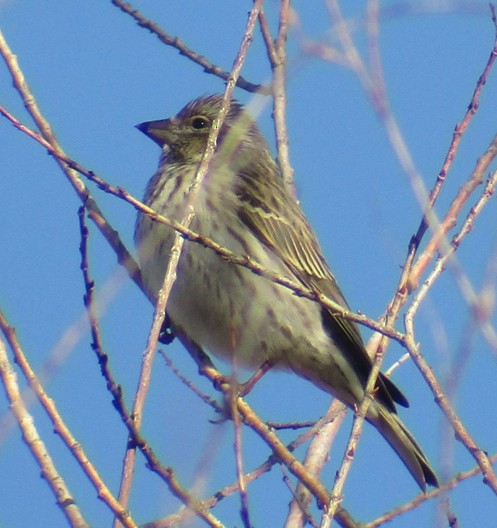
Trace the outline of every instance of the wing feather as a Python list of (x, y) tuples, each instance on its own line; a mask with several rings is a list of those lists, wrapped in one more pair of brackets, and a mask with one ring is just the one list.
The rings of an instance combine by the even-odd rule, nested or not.
[[(275, 252), (303, 285), (328, 297), (345, 308), (348, 306), (342, 293), (322, 254), (317, 238), (296, 201), (283, 187), (283, 182), (278, 172), (262, 181), (258, 175), (268, 170), (267, 159), (265, 164), (261, 162), (239, 171), (240, 178), (237, 187), (237, 194), (243, 205), (240, 209), (240, 218), (260, 241)], [(354, 322), (343, 318), (336, 312), (323, 308), (323, 321), (331, 337), (338, 343), (343, 344), (342, 350), (364, 386), (373, 365), (366, 351), (357, 326)], [(395, 411), (394, 401), (404, 406), (408, 406), (407, 400), (398, 388), (387, 378), (380, 374), (377, 383), (377, 397), (390, 411)], [(271, 170), (278, 171), (274, 162)]]

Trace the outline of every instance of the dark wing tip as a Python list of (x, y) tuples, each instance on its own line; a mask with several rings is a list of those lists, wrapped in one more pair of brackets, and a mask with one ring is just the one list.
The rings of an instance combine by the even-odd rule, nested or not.
[(399, 405), (404, 406), (402, 407), (409, 408), (409, 403), (406, 397), (398, 387), (387, 377), (382, 373), (380, 373), (381, 381), (393, 400)]
[(145, 122), (135, 125), (135, 129), (136, 128), (140, 131), (145, 134), (147, 134), (148, 126), (149, 126), (149, 122)]

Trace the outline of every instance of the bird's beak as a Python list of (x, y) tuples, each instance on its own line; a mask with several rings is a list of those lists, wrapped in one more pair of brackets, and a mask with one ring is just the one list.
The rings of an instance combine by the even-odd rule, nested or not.
[(136, 125), (136, 128), (146, 135), (161, 147), (168, 143), (171, 138), (170, 125), (170, 119), (161, 120), (145, 122)]

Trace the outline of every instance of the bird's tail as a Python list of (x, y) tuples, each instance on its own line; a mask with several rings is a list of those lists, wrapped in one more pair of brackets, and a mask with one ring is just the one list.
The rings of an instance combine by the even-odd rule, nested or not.
[(439, 483), (436, 475), (423, 452), (411, 433), (396, 414), (390, 411), (380, 404), (375, 402), (374, 407), (377, 412), (369, 413), (367, 418), (378, 430), (392, 447), (403, 462), (422, 490), (426, 491), (427, 484), (438, 488)]

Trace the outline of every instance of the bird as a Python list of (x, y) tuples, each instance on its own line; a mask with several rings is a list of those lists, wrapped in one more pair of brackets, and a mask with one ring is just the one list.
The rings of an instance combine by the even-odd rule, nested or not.
[[(166, 310), (173, 327), (178, 328), (200, 347), (217, 357), (235, 362), (239, 366), (256, 369), (268, 362), (278, 368), (296, 373), (355, 410), (363, 399), (372, 364), (356, 324), (314, 300), (297, 295), (289, 289), (221, 257), (211, 249), (186, 240), (181, 254)], [(238, 255), (249, 256), (260, 265), (326, 297), (348, 310), (348, 305), (324, 257), (315, 233), (306, 218), (293, 191), (285, 181), (266, 141), (248, 110), (239, 102), (232, 100), (218, 136), (215, 150), (193, 201), (194, 216), (189, 229), (214, 241)], [(147, 184), (143, 202), (159, 214), (180, 223), (184, 217), (190, 190), (206, 148), (209, 134), (222, 106), (223, 95), (214, 94), (200, 97), (190, 102), (173, 117), (141, 123), (135, 126), (162, 149), (158, 169)], [(428, 460), (412, 434), (397, 415), (396, 403), (408, 408), (408, 400), (391, 380), (380, 372), (366, 417), (392, 447), (423, 492), (428, 485), (439, 487), (438, 479)], [(145, 292), (154, 304), (163, 282), (175, 234), (174, 228), (155, 221), (146, 214), (138, 213), (135, 230), (135, 238)]]

